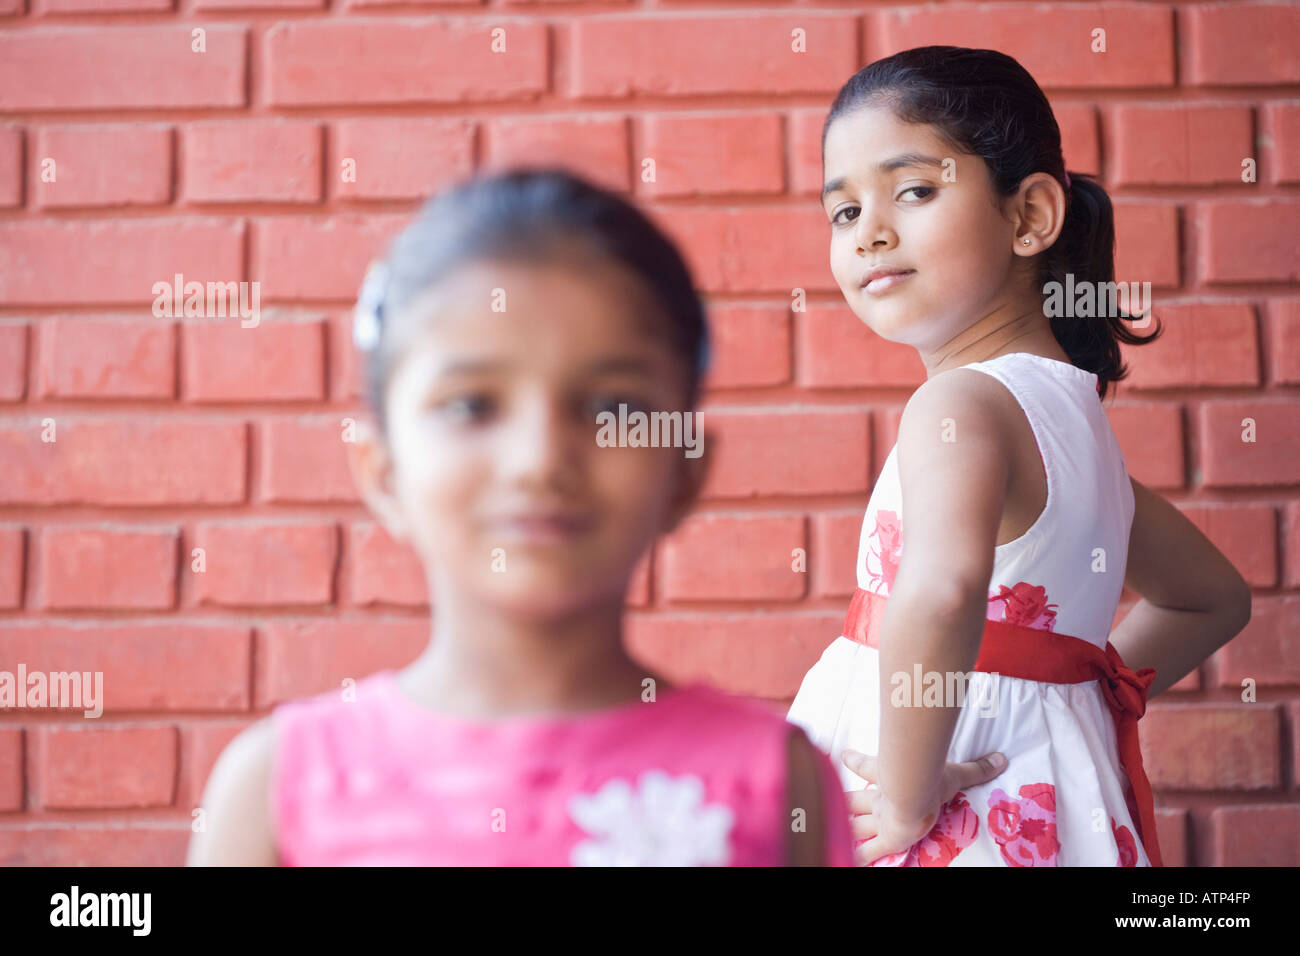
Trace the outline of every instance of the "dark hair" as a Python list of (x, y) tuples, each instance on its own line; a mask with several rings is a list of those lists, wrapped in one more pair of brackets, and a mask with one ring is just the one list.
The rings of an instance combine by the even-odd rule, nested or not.
[[(1012, 57), (993, 50), (943, 46), (926, 46), (903, 51), (863, 67), (843, 86), (833, 102), (823, 128), (822, 149), (832, 122), (844, 113), (878, 103), (889, 107), (902, 122), (929, 124), (956, 149), (982, 157), (1001, 196), (1013, 195), (1027, 176), (1040, 171), (1052, 175), (1066, 188), (1066, 217), (1057, 241), (1039, 256), (1038, 289), (1053, 280), (1065, 287), (1067, 273), (1073, 274), (1075, 284), (1114, 282), (1114, 221), (1111, 201), (1106, 191), (1089, 176), (1065, 171), (1059, 128), (1047, 98), (1030, 74)], [(1128, 376), (1121, 358), (1119, 343), (1147, 344), (1161, 333), (1160, 323), (1148, 337), (1140, 337), (1124, 324), (1138, 318), (1120, 310), (1089, 321), (1067, 316), (1051, 316), (1051, 331), (1074, 365), (1098, 375), (1100, 397), (1104, 399), (1110, 384)]]
[(704, 308), (688, 266), (672, 241), (632, 203), (558, 167), (514, 168), (464, 180), (429, 199), (414, 220), (393, 240), (386, 258), (372, 265), (356, 308), (354, 337), (366, 356), (368, 402), (385, 432), (384, 392), (397, 353), (391, 320), (449, 271), (475, 260), (539, 261), (602, 257), (636, 276), (657, 307), (652, 318), (668, 337), (672, 349), (687, 361), (688, 406), (696, 405), (708, 359), (708, 333)]

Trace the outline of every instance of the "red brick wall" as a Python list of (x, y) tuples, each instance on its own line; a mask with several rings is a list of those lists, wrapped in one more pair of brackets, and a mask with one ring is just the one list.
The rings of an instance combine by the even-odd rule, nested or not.
[[(1171, 864), (1299, 863), (1300, 576), (1300, 6), (1258, 3), (988, 4), (581, 2), (318, 0), (0, 0), (0, 668), (103, 670), (109, 709), (97, 722), (53, 711), (0, 713), (0, 863), (178, 863), (205, 777), (225, 741), (273, 704), (413, 657), (425, 639), (423, 582), (409, 555), (395, 549), (356, 502), (340, 442), (340, 422), (360, 405), (346, 316), (365, 264), (432, 188), (474, 170), (521, 160), (560, 160), (645, 202), (684, 246), (710, 299), (719, 355), (705, 414), (722, 436), (717, 470), (699, 514), (657, 550), (634, 588), (631, 639), (639, 653), (676, 676), (705, 676), (733, 690), (784, 702), (839, 626), (850, 589), (860, 516), (921, 366), (912, 352), (874, 340), (840, 302), (828, 269), (818, 147), (822, 115), (838, 87), (860, 64), (898, 49), (935, 42), (994, 47), (1016, 55), (1045, 87), (1059, 115), (1070, 170), (1100, 174), (1117, 202), (1119, 280), (1151, 281), (1168, 332), (1158, 345), (1128, 353), (1136, 372), (1109, 408), (1134, 476), (1172, 498), (1227, 553), (1257, 591), (1250, 628), (1153, 707), (1142, 728)], [(261, 282), (263, 316), (256, 330), (229, 320), (155, 319), (151, 285), (179, 273), (191, 278)], [(1095, 27), (1106, 28), (1109, 53), (1087, 52)], [(489, 52), (489, 30), (506, 28), (507, 53)], [(1243, 417), (1257, 420), (1257, 444), (1238, 440)], [(1240, 702), (1241, 678), (1258, 681), (1258, 702)], [(792, 548), (808, 550), (808, 573), (791, 572)], [(641, 182), (642, 158), (656, 159), (657, 183)], [(793, 288), (807, 289), (808, 311), (790, 310)], [(1241, 182), (1244, 158), (1257, 160), (1257, 182)], [(790, 52), (793, 29), (805, 30), (807, 53)], [(40, 440), (45, 418), (56, 421), (57, 442)], [(193, 548), (205, 549), (206, 571), (191, 571)], [(356, 181), (342, 180), (343, 160), (356, 160)]]

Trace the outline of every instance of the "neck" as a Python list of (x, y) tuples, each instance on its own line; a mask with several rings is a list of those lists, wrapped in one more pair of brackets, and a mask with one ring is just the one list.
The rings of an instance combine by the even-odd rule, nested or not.
[(578, 712), (638, 700), (644, 678), (655, 677), (657, 690), (667, 690), (667, 685), (648, 669), (632, 660), (623, 649), (621, 597), (551, 618), (514, 614), (455, 593), (450, 587), (433, 590), (437, 594), (430, 643), (421, 656), (403, 671), (404, 690), (416, 701), (433, 709), (474, 717), (498, 717), (518, 713)]
[(1051, 331), (1050, 321), (1043, 311), (1041, 300), (997, 307), (993, 311), (936, 348), (917, 347), (929, 377), (974, 362), (982, 362), (998, 356), (1015, 352), (1027, 352), (1066, 362), (1071, 361)]

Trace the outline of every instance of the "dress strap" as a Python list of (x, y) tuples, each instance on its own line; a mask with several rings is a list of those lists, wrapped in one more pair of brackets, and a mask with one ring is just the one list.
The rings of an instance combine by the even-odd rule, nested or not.
[[(1152, 865), (1163, 866), (1157, 840), (1153, 794), (1142, 764), (1137, 723), (1145, 711), (1146, 695), (1157, 671), (1149, 667), (1136, 672), (1124, 664), (1117, 649), (1108, 642), (1104, 651), (1091, 642), (1075, 636), (1004, 622), (986, 620), (975, 670), (1044, 683), (1081, 683), (1098, 679), (1115, 722), (1120, 761), (1130, 781), (1133, 796), (1129, 807)], [(842, 633), (851, 640), (878, 650), (887, 598), (859, 587), (852, 597)]]

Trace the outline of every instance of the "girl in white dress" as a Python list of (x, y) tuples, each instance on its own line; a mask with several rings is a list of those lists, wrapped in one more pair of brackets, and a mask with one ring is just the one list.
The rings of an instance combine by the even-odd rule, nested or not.
[[(1151, 790), (1141, 766), (1136, 724), (1148, 700), (1187, 674), (1249, 621), (1251, 592), (1239, 573), (1178, 510), (1131, 479), (1101, 402), (1125, 373), (1118, 344), (1143, 345), (1160, 334), (1136, 335), (1151, 319), (1104, 300), (1114, 276), (1112, 204), (1099, 184), (1064, 169), (1058, 127), (1043, 92), (1015, 60), (993, 51), (927, 46), (872, 63), (846, 83), (830, 110), (823, 133), (824, 209), (830, 222), (832, 270), (851, 308), (878, 336), (916, 348), (929, 377), (910, 399), (864, 517), (857, 566), (857, 586), (842, 633), (807, 674), (788, 715), (842, 768), (861, 864), (976, 866), (1161, 865)], [(974, 785), (954, 767), (992, 752), (1005, 757), (1004, 771)], [(1116, 630), (1110, 629), (1125, 584), (1143, 597)]]

